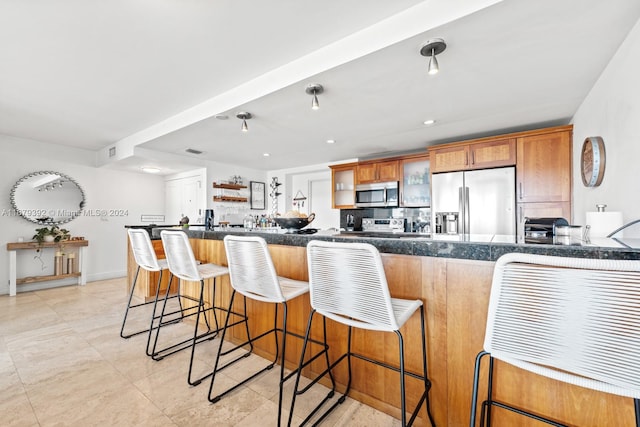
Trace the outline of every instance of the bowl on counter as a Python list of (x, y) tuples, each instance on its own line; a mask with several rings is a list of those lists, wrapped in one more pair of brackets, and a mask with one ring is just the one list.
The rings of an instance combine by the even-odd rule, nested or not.
[(281, 228), (291, 230), (299, 230), (307, 226), (313, 221), (315, 217), (315, 213), (311, 213), (308, 217), (277, 217), (273, 219)]

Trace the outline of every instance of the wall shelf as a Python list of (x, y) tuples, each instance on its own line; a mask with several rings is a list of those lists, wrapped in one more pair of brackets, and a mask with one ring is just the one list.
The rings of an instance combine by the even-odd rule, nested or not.
[(247, 186), (236, 184), (221, 183), (219, 184), (215, 182), (213, 182), (213, 188), (227, 189), (234, 190), (246, 189), (248, 187)]
[(238, 191), (249, 188), (247, 186), (239, 184), (219, 183), (213, 182), (213, 188), (219, 189), (219, 194), (213, 197), (213, 202), (227, 202), (244, 203), (248, 202), (248, 197), (240, 196), (238, 193), (226, 194), (225, 190), (229, 190)]
[(249, 198), (245, 197), (225, 196), (214, 196), (213, 199), (214, 202), (247, 202)]
[(16, 284), (18, 285), (48, 281), (53, 280), (60, 280), (68, 278), (78, 277), (82, 276), (80, 272), (75, 273), (54, 275), (34, 276), (20, 278), (16, 280)]

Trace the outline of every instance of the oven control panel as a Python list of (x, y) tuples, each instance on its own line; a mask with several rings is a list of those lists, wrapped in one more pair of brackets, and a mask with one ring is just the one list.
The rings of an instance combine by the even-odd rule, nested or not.
[(401, 232), (405, 231), (406, 218), (389, 218), (381, 219), (367, 218), (363, 218), (362, 223), (362, 227), (363, 231), (397, 232)]

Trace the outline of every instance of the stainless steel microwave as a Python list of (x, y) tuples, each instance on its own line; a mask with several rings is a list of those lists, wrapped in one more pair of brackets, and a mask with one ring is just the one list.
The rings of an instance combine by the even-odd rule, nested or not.
[(366, 184), (360, 184), (356, 186), (355, 199), (355, 205), (358, 207), (398, 207), (399, 203), (399, 181), (393, 181), (391, 182), (385, 182)]

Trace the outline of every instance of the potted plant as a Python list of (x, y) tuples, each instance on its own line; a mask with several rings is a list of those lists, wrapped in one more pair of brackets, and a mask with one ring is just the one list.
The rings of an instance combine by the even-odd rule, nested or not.
[(59, 228), (57, 225), (54, 225), (50, 227), (44, 227), (36, 229), (36, 234), (31, 238), (41, 244), (44, 242), (58, 242), (62, 240), (66, 240), (69, 238), (70, 234), (68, 230)]

